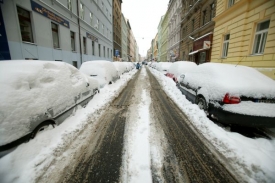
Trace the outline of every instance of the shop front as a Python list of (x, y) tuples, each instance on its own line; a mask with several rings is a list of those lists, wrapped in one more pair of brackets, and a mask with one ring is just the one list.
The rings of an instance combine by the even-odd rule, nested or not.
[(189, 57), (190, 56), (194, 58), (192, 59), (195, 63), (200, 64), (207, 62), (210, 62), (211, 56), (211, 46), (213, 35), (212, 31), (194, 40), (193, 45), (193, 50), (189, 53)]

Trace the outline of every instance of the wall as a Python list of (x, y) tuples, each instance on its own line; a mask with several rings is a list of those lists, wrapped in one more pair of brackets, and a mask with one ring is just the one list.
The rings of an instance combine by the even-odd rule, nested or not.
[[(222, 0), (217, 0), (217, 16), (214, 20), (216, 25), (215, 25), (213, 41), (212, 52), (212, 62), (219, 62), (226, 63), (243, 65), (253, 67), (257, 69), (271, 78), (275, 79), (275, 9), (275, 0), (263, 0), (259, 1), (247, 0), (240, 0), (235, 3), (232, 7), (228, 8), (226, 3)], [(264, 54), (254, 55), (252, 53), (255, 37), (256, 28), (258, 23), (269, 19), (270, 23), (265, 47)], [(225, 34), (230, 34), (228, 54), (226, 58), (222, 58), (223, 39)]]

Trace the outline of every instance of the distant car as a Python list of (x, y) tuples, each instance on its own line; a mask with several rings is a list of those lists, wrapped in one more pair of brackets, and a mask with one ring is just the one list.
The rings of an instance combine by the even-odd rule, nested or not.
[(95, 61), (87, 61), (83, 63), (82, 64), (79, 70), (84, 73), (94, 78), (99, 81), (100, 87), (101, 88), (102, 88), (107, 84), (111, 84), (116, 81), (119, 77), (119, 74), (115, 66), (112, 62), (104, 60), (97, 60)]
[(156, 69), (161, 72), (161, 73), (166, 74), (168, 70), (173, 63), (171, 62), (160, 62), (156, 65)]
[(271, 79), (252, 68), (244, 66), (218, 63), (206, 63), (200, 65), (181, 76), (178, 86), (187, 99), (196, 104), (207, 113), (221, 122), (226, 124), (253, 127), (275, 127), (275, 81)]
[(71, 65), (63, 62), (45, 61), (1, 61), (0, 64), (0, 125), (0, 151), (4, 151), (20, 143), (36, 136), (38, 132), (42, 131), (51, 125), (58, 125), (71, 115), (78, 105), (85, 107), (86, 105), (98, 91), (99, 85), (97, 81), (83, 74), (77, 69)]
[(176, 61), (178, 62), (174, 62), (169, 68), (166, 74), (164, 74), (168, 77), (172, 78), (176, 83), (178, 82), (178, 78), (179, 78), (181, 74), (184, 74), (194, 68), (197, 67), (197, 64), (193, 62), (189, 61)]

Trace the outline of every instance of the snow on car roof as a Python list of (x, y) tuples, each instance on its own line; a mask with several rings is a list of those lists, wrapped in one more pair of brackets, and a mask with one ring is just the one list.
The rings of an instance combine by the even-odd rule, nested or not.
[(189, 71), (195, 67), (197, 67), (197, 64), (193, 62), (189, 61), (177, 61), (172, 64), (168, 70), (168, 72), (173, 74), (177, 77)]
[(222, 99), (227, 92), (234, 95), (258, 98), (266, 97), (269, 98), (275, 98), (275, 81), (262, 74), (258, 71), (252, 68), (244, 66), (238, 65), (227, 64), (219, 63), (204, 63), (193, 69), (185, 75), (184, 84), (188, 82), (190, 86), (195, 88), (202, 87), (206, 91), (210, 98), (215, 99)]
[(124, 62), (113, 62), (113, 64), (114, 64), (116, 68), (119, 73), (119, 75), (120, 75), (127, 71), (127, 66), (128, 64)]
[[(16, 61), (0, 61), (0, 86), (1, 90), (0, 95), (0, 145), (10, 142), (23, 135), (28, 131), (29, 125), (29, 116), (34, 116), (43, 113), (52, 106), (62, 103), (68, 106), (75, 102), (73, 96), (76, 96), (82, 89), (86, 87), (88, 81), (92, 81), (98, 85), (96, 81), (87, 77), (79, 72), (78, 70), (69, 64), (63, 62), (47, 61), (31, 61), (20, 60)], [(12, 133), (11, 130), (15, 128), (16, 125), (16, 133)], [(63, 87), (57, 87), (61, 85)]]
[(84, 67), (89, 67), (89, 69), (93, 68), (96, 64), (97, 65), (105, 69), (105, 74), (104, 73), (102, 74), (106, 75), (104, 74), (110, 75), (111, 79), (113, 77), (117, 77), (117, 71), (113, 63), (109, 61), (105, 60), (96, 60), (92, 61), (87, 61), (83, 63), (82, 64), (80, 68), (80, 71), (86, 71), (88, 70)]

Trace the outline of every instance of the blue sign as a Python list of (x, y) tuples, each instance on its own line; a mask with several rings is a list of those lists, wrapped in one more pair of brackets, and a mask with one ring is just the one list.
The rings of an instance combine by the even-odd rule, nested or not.
[(69, 21), (68, 21), (64, 19), (52, 12), (45, 8), (39, 4), (33, 1), (31, 1), (32, 10), (52, 20), (68, 28), (70, 28)]
[(115, 55), (116, 57), (120, 55), (119, 52), (119, 50), (115, 50)]

